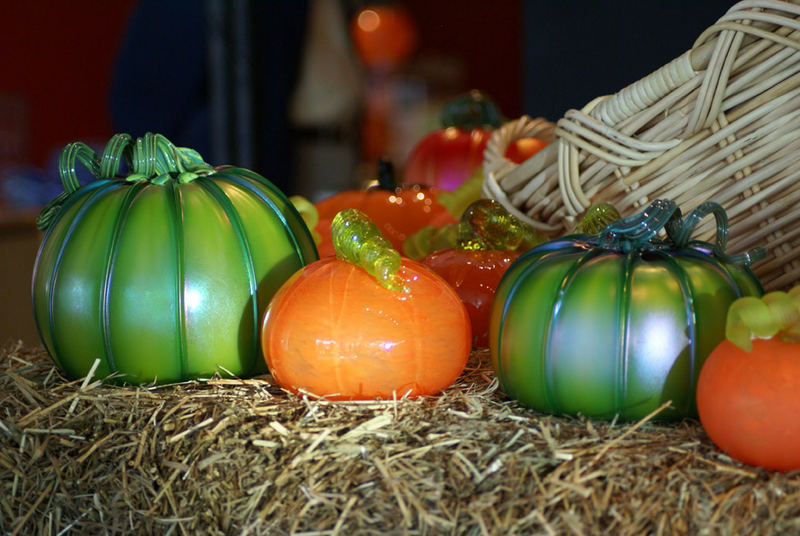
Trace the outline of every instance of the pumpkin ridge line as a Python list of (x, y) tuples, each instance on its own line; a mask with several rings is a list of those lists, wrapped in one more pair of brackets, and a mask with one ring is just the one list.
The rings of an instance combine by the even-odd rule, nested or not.
[[(667, 265), (675, 276), (681, 290), (685, 316), (685, 322), (687, 327), (689, 342), (689, 382), (688, 393), (696, 393), (696, 385), (695, 373), (697, 354), (697, 328), (696, 330), (697, 319), (696, 310), (694, 306), (695, 292), (689, 273), (677, 259), (681, 257), (672, 257), (676, 253), (673, 251), (671, 255), (666, 252), (661, 251), (657, 253), (665, 260)], [(686, 400), (687, 408), (691, 407), (693, 403), (691, 397)], [(698, 259), (704, 263), (713, 264), (704, 259)], [(673, 400), (673, 408), (676, 401)]]
[[(308, 239), (305, 243), (314, 244), (313, 238), (309, 229), (304, 223), (299, 213), (292, 203), (286, 200), (283, 207), (279, 206), (273, 196), (280, 198), (285, 195), (273, 185), (264, 181), (260, 176), (253, 174), (244, 168), (225, 168), (217, 171), (215, 179), (233, 183), (250, 192), (269, 206), (280, 221), (282, 230), (286, 235), (294, 250), (301, 257), (301, 263), (304, 265), (319, 258), (315, 247), (311, 255), (301, 245), (295, 233), (303, 231)], [(295, 216), (295, 225), (289, 222), (283, 210), (284, 208)], [(245, 180), (241, 177), (228, 172), (233, 170), (239, 173), (251, 180)], [(269, 194), (260, 189), (255, 187), (254, 182), (266, 189)]]
[(631, 250), (626, 256), (621, 282), (621, 291), (618, 297), (618, 311), (620, 338), (620, 344), (618, 348), (617, 363), (617, 385), (615, 389), (615, 408), (623, 408), (628, 399), (630, 332), (630, 326), (631, 320), (630, 316), (632, 295), (632, 281), (636, 263), (640, 258), (639, 253)]
[[(496, 373), (501, 385), (508, 395), (516, 398), (517, 395), (511, 393), (515, 388), (510, 385), (504, 367), (503, 351), (502, 334), (504, 330), (505, 321), (513, 301), (507, 298), (515, 294), (528, 272), (539, 266), (542, 260), (551, 256), (545, 253), (530, 264), (520, 264), (522, 273), (511, 282), (511, 287), (508, 292), (499, 317), (495, 343), (496, 347), (495, 353), (496, 367)], [(511, 270), (517, 271), (513, 264), (503, 275), (498, 286), (498, 292), (504, 283), (511, 279)]]
[(145, 183), (137, 183), (127, 190), (120, 204), (120, 210), (117, 214), (105, 256), (107, 260), (101, 289), (100, 305), (101, 330), (106, 361), (110, 372), (116, 373), (118, 368), (112, 348), (110, 330), (110, 304), (111, 284), (119, 248), (120, 238), (133, 204), (141, 191)]
[[(212, 179), (200, 177), (193, 182), (201, 186), (221, 208), (230, 221), (240, 246), (243, 264), (245, 265), (250, 290), (252, 319), (253, 327), (252, 340), (253, 348), (260, 348), (258, 337), (259, 323), (258, 283), (252, 251), (242, 219), (233, 202), (219, 185)], [(256, 367), (255, 356), (250, 355), (251, 362), (249, 363), (247, 375)]]
[[(75, 216), (70, 223), (62, 238), (53, 266), (50, 280), (47, 310), (48, 314), (48, 326), (52, 349), (48, 349), (55, 362), (60, 365), (63, 370), (68, 370), (57, 356), (61, 355), (55, 329), (55, 309), (57, 282), (61, 271), (63, 258), (73, 235), (89, 208), (108, 190), (112, 189), (115, 185), (110, 181), (106, 182), (98, 181), (87, 188), (86, 195), (70, 196), (61, 208), (48, 229), (47, 233), (42, 241), (42, 247), (46, 244), (61, 216), (75, 203), (82, 201)], [(100, 190), (92, 192), (89, 196), (90, 189)]]
[(184, 225), (184, 219), (183, 202), (181, 192), (177, 185), (170, 180), (168, 194), (171, 198), (170, 209), (170, 218), (172, 225), (172, 236), (175, 242), (176, 270), (175, 269), (176, 318), (178, 338), (177, 339), (180, 368), (180, 377), (185, 377), (188, 367), (186, 321), (185, 312), (185, 247), (183, 231)]
[[(585, 265), (595, 258), (605, 254), (606, 250), (598, 248), (581, 249), (582, 241), (574, 241), (574, 250), (556, 252), (556, 256), (564, 256), (578, 253), (580, 257), (572, 262), (562, 278), (552, 304), (545, 331), (545, 337), (542, 362), (544, 370), (545, 392), (545, 397), (550, 408), (554, 408), (555, 404), (553, 403), (554, 381), (550, 355), (553, 332), (565, 297), (578, 273), (582, 270)], [(582, 249), (583, 253), (579, 254)]]

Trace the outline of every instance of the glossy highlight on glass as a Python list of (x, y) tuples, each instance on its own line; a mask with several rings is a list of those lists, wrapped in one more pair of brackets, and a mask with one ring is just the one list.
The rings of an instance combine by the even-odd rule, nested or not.
[[(300, 267), (318, 258), (313, 241), (303, 220), (285, 196), (271, 182), (251, 171), (229, 166), (211, 167), (192, 149), (176, 147), (160, 134), (148, 134), (135, 140), (127, 134), (118, 134), (109, 141), (100, 157), (82, 142), (71, 143), (61, 152), (60, 173), (64, 191), (42, 211), (37, 223), (46, 232), (34, 267), (32, 295), (36, 322), (43, 342), (54, 361), (71, 378), (83, 377), (99, 358), (95, 376), (103, 378), (115, 373), (114, 382), (163, 383), (231, 373), (243, 377), (265, 371), (258, 338), (259, 321), (268, 301), (277, 288)], [(78, 162), (97, 177), (81, 187), (75, 173)]]
[(326, 257), (303, 268), (280, 288), (266, 310), (262, 325), (261, 342), (267, 365), (275, 380), (288, 390), (334, 399), (386, 399), (434, 394), (449, 386), (462, 372), (471, 349), (471, 331), (467, 311), (456, 293), (445, 281), (416, 261), (401, 257), (375, 237), (375, 228), (364, 215), (348, 211), (335, 218), (333, 242), (345, 246), (335, 257)]
[[(527, 406), (550, 413), (630, 420), (644, 417), (668, 400), (672, 406), (658, 415), (661, 420), (696, 415), (695, 394), (697, 376), (706, 357), (725, 336), (725, 311), (737, 297), (762, 294), (761, 285), (743, 260), (758, 258), (758, 250), (732, 256), (723, 251), (728, 233), (724, 211), (716, 204), (703, 205), (685, 219), (672, 201), (659, 200), (638, 215), (612, 222), (596, 235), (578, 234), (547, 242), (526, 252), (509, 268), (498, 288), (490, 320), (489, 343), (494, 367), (505, 393)], [(720, 230), (714, 245), (688, 240), (693, 228), (703, 215), (714, 214)], [(666, 240), (658, 237), (661, 228), (666, 228)]]
[(473, 346), (484, 349), (488, 344), (489, 317), (497, 286), (506, 270), (523, 252), (544, 241), (544, 237), (528, 225), (512, 215), (497, 201), (486, 199), (481, 199), (470, 204), (463, 214), (457, 230), (456, 246), (431, 252), (420, 261), (445, 279), (456, 291), (467, 308), (472, 326)]

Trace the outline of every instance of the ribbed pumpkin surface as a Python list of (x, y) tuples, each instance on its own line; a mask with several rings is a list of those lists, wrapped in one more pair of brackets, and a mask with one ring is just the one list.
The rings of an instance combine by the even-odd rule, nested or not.
[(748, 268), (720, 260), (702, 246), (634, 248), (627, 252), (598, 245), (586, 235), (576, 235), (540, 245), (524, 254), (506, 272), (497, 290), (490, 320), (490, 348), (496, 373), (505, 392), (525, 405), (545, 412), (605, 418), (639, 419), (671, 399), (673, 408), (662, 413), (661, 418), (696, 415), (695, 392), (697, 376), (705, 358), (725, 336), (725, 314), (731, 302), (741, 295), (761, 295), (761, 286)]
[(70, 378), (84, 376), (98, 357), (101, 361), (96, 376), (121, 373), (120, 380), (133, 383), (179, 381), (228, 371), (241, 377), (265, 370), (258, 340), (258, 325), (269, 298), (288, 277), (318, 256), (307, 228), (286, 197), (264, 178), (243, 168), (226, 167), (208, 170), (186, 183), (171, 179), (159, 184), (146, 180), (129, 181), (121, 178), (100, 178), (70, 192), (54, 220), (49, 224), (37, 258), (33, 280), (33, 303), (37, 325), (44, 343), (54, 360)]

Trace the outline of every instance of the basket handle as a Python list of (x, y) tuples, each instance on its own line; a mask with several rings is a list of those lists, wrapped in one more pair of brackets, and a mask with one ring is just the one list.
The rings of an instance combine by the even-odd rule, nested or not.
[[(797, 29), (800, 7), (784, 1), (770, 0), (743, 0), (733, 6), (711, 26), (698, 37), (692, 48), (671, 62), (599, 103), (591, 114), (608, 124), (614, 125), (634, 114), (641, 112), (694, 77), (701, 71), (708, 71), (699, 95), (707, 97), (698, 102), (690, 119), (687, 135), (708, 127), (716, 117), (723, 93), (717, 89), (726, 87), (728, 73), (738, 50), (759, 39), (765, 39), (793, 48), (798, 48), (797, 42), (785, 36), (793, 28)], [(758, 26), (752, 22), (769, 24), (778, 27), (774, 32)], [(765, 12), (765, 10), (781, 11), (785, 14)]]
[(534, 118), (524, 115), (517, 119), (505, 122), (502, 126), (493, 130), (484, 151), (483, 168), (484, 176), (515, 164), (504, 156), (506, 151), (515, 140), (529, 137), (537, 138), (551, 144), (555, 139), (555, 124), (540, 117)]
[[(580, 111), (570, 110), (560, 122), (556, 134), (569, 143), (560, 143), (559, 160), (562, 170), (559, 179), (564, 206), (570, 214), (580, 214), (590, 205), (590, 200), (583, 191), (578, 169), (578, 149), (582, 149), (618, 166), (631, 168), (645, 166), (686, 139), (708, 128), (718, 119), (729, 77), (741, 50), (762, 39), (800, 50), (800, 44), (786, 37), (791, 31), (800, 29), (800, 6), (777, 0), (744, 0), (735, 5), (696, 40), (693, 48), (652, 74), (612, 96), (598, 98)], [(646, 144), (642, 147), (635, 147), (643, 144), (617, 127), (690, 81), (699, 85), (695, 102), (682, 133), (674, 139)], [(764, 28), (763, 23), (775, 28), (772, 32)], [(758, 10), (774, 10), (769, 13)]]
[(609, 125), (615, 125), (625, 119), (647, 108), (694, 77), (698, 70), (703, 70), (702, 59), (707, 62), (706, 53), (712, 43), (703, 46), (697, 52), (690, 50), (681, 55), (649, 75), (630, 85), (616, 93), (603, 99), (592, 111), (592, 115)]

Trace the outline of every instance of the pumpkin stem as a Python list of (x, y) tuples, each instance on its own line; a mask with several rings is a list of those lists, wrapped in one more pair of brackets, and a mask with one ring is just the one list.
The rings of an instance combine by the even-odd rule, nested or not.
[(35, 222), (37, 228), (44, 231), (51, 225), (60, 211), (62, 206), (74, 191), (78, 190), (80, 186), (76, 172), (76, 163), (79, 162), (85, 166), (95, 178), (99, 174), (101, 166), (100, 160), (97, 155), (89, 146), (82, 142), (74, 142), (65, 146), (59, 155), (58, 168), (60, 178), (64, 191), (46, 205), (38, 215)]
[(777, 335), (783, 340), (789, 342), (800, 342), (800, 286), (796, 286), (788, 292), (776, 291), (766, 294), (759, 299), (751, 296), (739, 298), (732, 303), (728, 310), (726, 321), (726, 338), (731, 342), (746, 351), (752, 351), (752, 339), (757, 338), (768, 339)]
[(161, 134), (146, 133), (144, 137), (138, 138), (133, 146), (132, 155), (132, 172), (126, 179), (130, 181), (147, 180), (155, 184), (163, 184), (171, 180), (175, 180), (180, 183), (187, 183), (201, 175), (213, 172), (213, 167), (203, 161), (201, 155), (192, 149), (177, 147)]
[(393, 163), (387, 158), (381, 158), (378, 160), (377, 175), (378, 189), (394, 192), (397, 188), (397, 185)]
[(387, 289), (405, 292), (409, 291), (401, 277), (396, 273), (401, 266), (401, 256), (383, 236), (377, 226), (362, 212), (356, 209), (348, 208), (337, 213), (331, 224), (332, 238), (337, 257), (363, 268)]
[(618, 210), (610, 203), (604, 202), (592, 205), (577, 226), (574, 232), (584, 234), (599, 234), (606, 226), (622, 217)]
[(498, 128), (502, 125), (503, 119), (499, 109), (495, 102), (484, 93), (474, 89), (465, 94), (459, 96), (446, 103), (440, 114), (440, 122), (443, 128), (454, 127), (466, 130), (470, 130), (481, 127)]
[(489, 199), (481, 199), (472, 203), (464, 212), (459, 223), (458, 248), (468, 250), (526, 250), (544, 242), (545, 238), (529, 225), (508, 212), (499, 202)]
[(129, 181), (147, 180), (155, 184), (163, 184), (170, 180), (185, 183), (214, 171), (212, 166), (204, 162), (201, 156), (194, 149), (176, 147), (167, 138), (160, 134), (146, 133), (144, 137), (134, 140), (129, 134), (121, 133), (113, 136), (106, 145), (101, 157), (83, 142), (74, 142), (67, 145), (60, 153), (58, 165), (59, 175), (64, 191), (44, 207), (37, 218), (36, 225), (41, 230), (47, 229), (52, 223), (71, 194), (81, 187), (76, 174), (76, 165), (79, 161), (96, 179), (107, 179), (116, 178), (121, 175), (121, 167), (124, 162), (130, 173), (125, 179)]
[[(700, 246), (711, 250), (716, 257), (725, 262), (746, 266), (765, 257), (767, 252), (759, 246), (738, 254), (730, 255), (724, 251), (727, 244), (728, 226), (727, 214), (722, 206), (714, 202), (703, 202), (685, 218), (681, 220), (681, 212), (674, 201), (660, 199), (654, 201), (638, 215), (618, 219), (610, 223), (597, 235), (590, 236), (588, 242), (592, 245), (629, 252), (636, 250), (655, 250), (670, 246), (681, 249)], [(716, 221), (716, 235), (714, 244), (696, 240), (690, 240), (690, 236), (699, 222), (708, 214), (713, 214)], [(658, 240), (657, 235), (663, 228), (666, 232), (668, 241)]]

